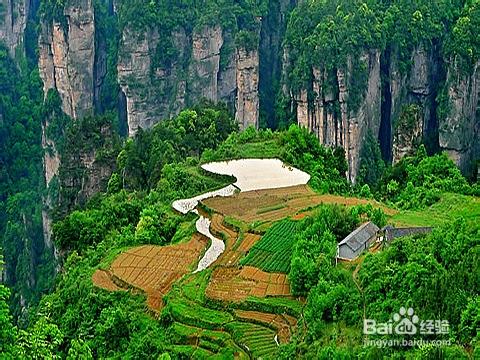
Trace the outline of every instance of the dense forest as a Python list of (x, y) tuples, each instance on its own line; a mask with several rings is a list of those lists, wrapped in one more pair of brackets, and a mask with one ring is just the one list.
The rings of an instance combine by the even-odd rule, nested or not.
[[(173, 1), (41, 0), (0, 2), (0, 359), (81, 358), (144, 358), (167, 359), (199, 358), (416, 359), (480, 359), (480, 184), (478, 180), (480, 117), (480, 1), (333, 0)], [(283, 167), (299, 169), (310, 176), (305, 187), (252, 193), (236, 190), (232, 198), (201, 200), (195, 212), (181, 213), (172, 207), (173, 202), (224, 188), (237, 179), (205, 170), (203, 164), (242, 159), (280, 159)], [(448, 322), (448, 332), (423, 336), (429, 344), (417, 346), (377, 346), (366, 341), (399, 339), (398, 334), (364, 334), (365, 319), (388, 322), (403, 308), (412, 308), (420, 318)], [(171, 252), (175, 272), (152, 306), (151, 289), (114, 272), (122, 257), (145, 248)], [(380, 242), (351, 262), (338, 260), (339, 243), (365, 222), (402, 228), (428, 227), (428, 232)], [(192, 271), (211, 241), (198, 234), (197, 221), (207, 217), (213, 234), (225, 244), (225, 254), (204, 271)], [(251, 268), (266, 278), (262, 295), (255, 289), (243, 297), (222, 298), (221, 291), (249, 288), (255, 281), (242, 274)], [(284, 279), (289, 291), (276, 293), (274, 279)], [(189, 254), (196, 240), (202, 245), (199, 253)], [(145, 266), (136, 278), (150, 278)], [(178, 269), (191, 255), (194, 261)]]

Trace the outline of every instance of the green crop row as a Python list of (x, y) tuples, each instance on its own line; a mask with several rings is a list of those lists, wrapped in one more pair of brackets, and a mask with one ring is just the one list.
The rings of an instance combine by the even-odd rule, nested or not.
[(295, 241), (295, 237), (297, 230), (298, 223), (290, 220), (284, 220), (273, 225), (261, 239), (261, 240), (254, 245), (247, 255), (241, 262), (242, 265), (249, 265), (257, 267), (268, 272), (279, 272), (288, 273), (290, 268), (290, 262)]

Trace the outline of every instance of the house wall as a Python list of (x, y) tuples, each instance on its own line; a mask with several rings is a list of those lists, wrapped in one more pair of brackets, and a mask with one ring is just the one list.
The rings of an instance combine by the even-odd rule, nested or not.
[(345, 244), (339, 245), (338, 253), (338, 257), (340, 258), (349, 259), (354, 259), (357, 257), (371, 245), (376, 239), (376, 235), (374, 236), (373, 236), (368, 240), (366, 244), (366, 248), (364, 247), (359, 248), (355, 253), (349, 246)]
[(349, 259), (353, 259), (357, 257), (359, 254), (354, 253), (346, 244), (339, 246), (339, 255), (337, 255), (341, 258)]
[(410, 228), (398, 228), (388, 229), (386, 232), (386, 237), (388, 241), (390, 241), (396, 238), (415, 235), (420, 234), (426, 234), (431, 232), (433, 228), (429, 227), (414, 227)]

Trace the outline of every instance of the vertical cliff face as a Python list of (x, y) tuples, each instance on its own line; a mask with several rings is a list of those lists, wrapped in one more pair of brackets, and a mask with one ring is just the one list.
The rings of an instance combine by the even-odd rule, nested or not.
[(437, 125), (436, 113), (437, 109), (436, 99), (439, 87), (442, 81), (443, 71), (438, 49), (434, 46), (427, 48), (422, 44), (413, 50), (410, 59), (410, 65), (407, 70), (401, 71), (397, 52), (392, 50), (390, 61), (389, 77), (385, 79), (390, 85), (391, 106), (389, 114), (393, 139), (392, 148), (393, 154), (386, 160), (393, 160), (394, 163), (399, 161), (403, 156), (413, 154), (422, 141), (427, 143), (431, 152), (436, 151), (438, 146), (435, 134)]
[(260, 125), (275, 128), (278, 126), (275, 114), (276, 98), (280, 90), (280, 82), (282, 75), (283, 56), (284, 52), (282, 48), (282, 44), (290, 12), (295, 7), (296, 1), (292, 0), (279, 0), (275, 1), (269, 1), (269, 12), (262, 18), (260, 34), (259, 55), (259, 106), (261, 110), (261, 121), (265, 121)]
[(44, 84), (44, 91), (46, 95), (49, 89), (56, 89), (61, 97), (63, 111), (72, 118), (79, 118), (92, 111), (94, 92), (94, 82), (93, 78), (94, 70), (95, 42), (95, 28), (93, 4), (91, 0), (83, 0), (79, 1), (68, 1), (64, 9), (65, 23), (54, 20), (50, 23), (42, 22), (39, 40), (39, 65), (40, 75)]
[[(311, 130), (318, 138), (321, 143), (330, 146), (340, 146), (344, 148), (349, 166), (349, 178), (354, 182), (359, 168), (359, 155), (367, 133), (371, 131), (379, 140), (385, 161), (397, 162), (404, 156), (414, 154), (420, 144), (425, 143), (430, 152), (446, 150), (463, 171), (468, 173), (468, 167), (478, 156), (475, 138), (478, 138), (479, 130), (479, 63), (470, 74), (464, 76), (454, 63), (449, 67), (446, 75), (448, 116), (437, 120), (438, 96), (445, 80), (444, 64), (437, 44), (428, 46), (420, 45), (414, 48), (408, 61), (401, 62), (397, 50), (388, 48), (382, 54), (375, 50), (365, 52), (358, 57), (365, 68), (367, 81), (363, 84), (358, 85), (358, 78), (362, 77), (361, 72), (354, 68), (351, 57), (344, 68), (338, 68), (334, 74), (329, 74), (323, 69), (313, 68), (310, 85), (291, 95), (288, 84), (284, 84), (284, 94), (292, 98), (298, 124)], [(360, 104), (352, 102), (352, 89), (361, 88)], [(283, 61), (288, 62), (287, 50)]]
[[(93, 78), (94, 56), (94, 14), (92, 0), (83, 0), (81, 1), (68, 1), (64, 9), (65, 23), (54, 20), (50, 22), (41, 22), (41, 28), (39, 36), (39, 70), (42, 81), (45, 97), (50, 89), (57, 90), (61, 100), (63, 112), (74, 119), (83, 116), (92, 111), (94, 88)], [(54, 140), (47, 136), (47, 129), (49, 125), (49, 119), (45, 119), (42, 132), (42, 147), (46, 149), (44, 157), (44, 171), (47, 188), (52, 185), (52, 180), (57, 178), (60, 166), (60, 158)], [(51, 219), (48, 211), (54, 206), (52, 197), (48, 194), (44, 199), (44, 207), (42, 211), (44, 239), (47, 245), (51, 248)]]
[(442, 149), (448, 152), (449, 156), (464, 170), (471, 171), (472, 162), (480, 157), (480, 61), (475, 64), (471, 73), (467, 73), (459, 68), (459, 63), (453, 58), (448, 68), (446, 86), (448, 97), (446, 108), (446, 116), (439, 121), (439, 142)]
[(123, 32), (119, 51), (118, 74), (119, 82), (126, 99), (126, 110), (130, 137), (134, 135), (139, 128), (149, 128), (159, 121), (177, 114), (186, 106), (193, 105), (203, 98), (214, 102), (224, 101), (235, 109), (236, 118), (242, 128), (251, 125), (258, 127), (258, 107), (259, 57), (257, 48), (248, 51), (242, 47), (236, 48), (231, 33), (218, 25), (196, 27), (191, 34), (182, 29), (177, 29), (170, 35), (174, 54), (171, 59), (165, 59), (161, 56), (163, 43), (160, 42), (160, 36), (154, 28), (143, 32), (135, 31), (127, 27)]
[[(60, 163), (60, 158), (54, 142), (53, 140), (49, 139), (46, 133), (49, 123), (46, 119), (45, 124), (42, 128), (42, 148), (46, 150), (44, 154), (43, 165), (44, 170), (45, 182), (48, 188), (52, 181), (58, 174)], [(43, 200), (45, 206), (42, 207), (42, 212), (43, 232), (45, 244), (50, 248), (54, 248), (51, 237), (52, 233), (52, 227), (51, 229), (52, 222), (48, 210), (54, 206), (51, 196), (47, 195)], [(55, 251), (55, 256), (57, 259), (57, 254)]]
[(189, 71), (190, 75), (191, 81), (188, 87), (188, 93), (191, 94), (191, 100), (195, 102), (202, 98), (204, 98), (215, 102), (218, 101), (218, 81), (220, 70), (220, 51), (224, 43), (222, 31), (221, 27), (218, 25), (210, 27), (204, 27), (194, 32), (192, 36), (192, 57)]
[(14, 57), (17, 49), (22, 52), (24, 51), (23, 46), (24, 34), (30, 14), (31, 8), (35, 6), (36, 2), (32, 0), (0, 0), (0, 39), (3, 40), (10, 51), (11, 56)]
[(248, 50), (244, 48), (238, 48), (236, 54), (236, 72), (237, 92), (236, 113), (235, 117), (242, 130), (249, 126), (258, 127), (259, 107), (259, 94), (258, 90), (259, 78), (259, 63), (258, 50)]
[(360, 58), (361, 66), (365, 68), (367, 80), (364, 86), (363, 94), (359, 96), (358, 103), (353, 103), (352, 89), (354, 85), (355, 70), (351, 59), (347, 61), (347, 66), (343, 69), (339, 67), (334, 75), (334, 86), (329, 86), (329, 74), (324, 70), (314, 68), (312, 86), (313, 99), (308, 99), (308, 93), (305, 88), (296, 96), (297, 120), (299, 125), (306, 127), (315, 133), (321, 143), (328, 146), (340, 146), (345, 149), (347, 161), (349, 165), (349, 178), (354, 182), (358, 171), (360, 150), (368, 130), (378, 135), (380, 124), (381, 91), (380, 68), (380, 55), (378, 51), (365, 51)]
[(185, 104), (185, 93), (186, 85), (184, 77), (184, 62), (189, 42), (188, 37), (182, 29), (170, 34), (176, 55), (175, 61), (159, 61), (154, 57), (157, 52), (157, 58), (162, 50), (159, 46), (160, 36), (155, 29), (150, 29), (145, 33), (126, 28), (123, 32), (120, 45), (118, 64), (118, 78), (120, 86), (126, 98), (127, 118), (130, 136), (134, 135), (139, 128), (150, 128), (158, 121), (178, 112)]

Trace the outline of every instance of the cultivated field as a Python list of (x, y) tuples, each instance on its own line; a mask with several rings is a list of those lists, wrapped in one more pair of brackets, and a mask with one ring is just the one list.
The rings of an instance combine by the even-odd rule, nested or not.
[(241, 347), (249, 350), (255, 359), (262, 358), (275, 358), (274, 354), (277, 352), (278, 346), (275, 340), (276, 335), (274, 330), (255, 324), (237, 321), (227, 324), (226, 327), (230, 333), (231, 332), (236, 343), (240, 345)]
[(212, 274), (210, 281), (206, 290), (207, 297), (218, 300), (237, 302), (242, 301), (251, 296), (262, 298), (268, 296), (291, 296), (290, 287), (286, 274), (280, 273), (270, 273), (264, 272), (254, 267), (246, 266), (241, 269), (235, 268), (228, 268), (220, 267), (215, 269)]
[(162, 306), (162, 298), (170, 289), (173, 283), (185, 274), (190, 271), (193, 264), (197, 261), (208, 244), (208, 240), (197, 232), (188, 243), (161, 247), (157, 246), (147, 245), (133, 248), (123, 253), (116, 258), (111, 265), (108, 273), (104, 271), (100, 270), (94, 274), (92, 279), (97, 286), (111, 290), (116, 290), (106, 278), (105, 274), (109, 274), (113, 284), (119, 285), (123, 288), (135, 288), (144, 291), (147, 296), (147, 303), (152, 310), (159, 310)]
[(92, 276), (92, 280), (94, 284), (95, 285), (106, 290), (112, 291), (116, 291), (125, 290), (120, 287), (116, 285), (112, 279), (112, 277), (111, 272), (99, 269), (95, 271), (95, 272)]
[(237, 193), (230, 197), (223, 198), (217, 197), (206, 199), (202, 201), (206, 206), (223, 215), (239, 219), (248, 224), (255, 222), (273, 222), (291, 216), (296, 217), (304, 209), (322, 204), (334, 204), (350, 206), (371, 204), (375, 207), (379, 207), (388, 215), (395, 215), (396, 211), (374, 201), (370, 200), (330, 195), (321, 195), (317, 194), (306, 185), (300, 185), (291, 187)]
[(224, 239), (226, 246), (225, 251), (221, 255), (215, 264), (225, 266), (237, 266), (239, 261), (260, 238), (260, 236), (252, 233), (246, 233), (241, 235), (225, 224), (223, 216), (216, 213), (212, 215), (212, 219), (210, 229), (213, 234)]
[(296, 231), (298, 223), (290, 220), (284, 220), (274, 224), (266, 233), (250, 250), (247, 256), (241, 260), (240, 264), (254, 266), (268, 272), (279, 272), (288, 273), (290, 269), (290, 261), (295, 240)]
[(297, 320), (293, 317), (285, 314), (281, 315), (277, 314), (267, 313), (256, 311), (238, 310), (238, 309), (233, 312), (237, 318), (245, 321), (257, 323), (264, 324), (274, 329), (278, 335), (278, 339), (280, 343), (287, 343), (290, 339), (292, 330), (297, 325)]

